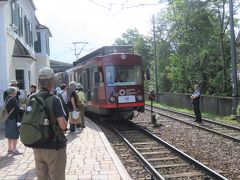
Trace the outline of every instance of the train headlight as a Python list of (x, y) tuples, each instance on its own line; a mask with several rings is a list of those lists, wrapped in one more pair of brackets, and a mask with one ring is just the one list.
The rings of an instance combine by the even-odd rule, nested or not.
[(142, 101), (143, 100), (143, 96), (142, 95), (138, 95), (137, 97), (139, 101)]
[(110, 98), (109, 96), (109, 101), (110, 103), (114, 103), (116, 101), (116, 97), (112, 96)]

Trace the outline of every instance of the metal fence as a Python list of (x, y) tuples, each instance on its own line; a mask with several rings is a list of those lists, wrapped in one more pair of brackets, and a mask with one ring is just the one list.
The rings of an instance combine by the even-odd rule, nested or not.
[[(201, 111), (204, 112), (210, 113), (223, 116), (230, 115), (232, 112), (232, 97), (209, 96), (202, 95), (201, 94), (200, 105)], [(157, 101), (166, 105), (181, 108), (192, 109), (192, 106), (190, 98), (191, 95), (189, 94), (183, 94), (166, 92), (163, 92), (159, 93), (157, 97), (158, 97)]]

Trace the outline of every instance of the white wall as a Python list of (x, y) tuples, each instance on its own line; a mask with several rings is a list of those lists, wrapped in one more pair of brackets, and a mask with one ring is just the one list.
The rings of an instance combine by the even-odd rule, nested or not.
[[(10, 1), (3, 1), (5, 2), (0, 1), (0, 108), (2, 103), (2, 92), (7, 89), (11, 80), (16, 78), (15, 70), (20, 69), (24, 70), (24, 77), (26, 90), (29, 90), (29, 84), (33, 83), (37, 85), (37, 75), (38, 71), (41, 67), (50, 66), (49, 56), (46, 53), (46, 41), (45, 36), (48, 30), (43, 30), (44, 32), (41, 38), (43, 45), (42, 45), (45, 49), (44, 53), (36, 55), (34, 50), (34, 46), (30, 47), (25, 41), (25, 32), (23, 29), (23, 37), (16, 34), (10, 25), (12, 23), (11, 10), (11, 6)], [(37, 34), (35, 14), (35, 9), (31, 4), (29, 0), (18, 0), (17, 2), (23, 10), (23, 17), (26, 15), (28, 19), (32, 24), (33, 40), (33, 45), (37, 38)], [(17, 38), (22, 44), (29, 52), (30, 54), (36, 61), (35, 61), (30, 58), (20, 58), (12, 57), (15, 41)], [(28, 74), (29, 70), (31, 75), (30, 81), (29, 83), (29, 78)]]
[[(6, 58), (7, 60), (7, 51), (6, 47), (7, 37), (5, 25), (6, 24), (5, 15), (4, 15), (6, 12), (6, 2), (1, 2), (0, 5), (0, 66), (1, 73), (0, 80), (0, 91), (1, 91), (5, 90), (8, 86), (8, 68)], [(1, 100), (3, 99), (0, 99), (0, 107), (1, 105)]]
[[(21, 8), (22, 6), (23, 10), (23, 18), (26, 15), (29, 20), (32, 24), (33, 30), (33, 43), (37, 40), (36, 29), (36, 28), (35, 11), (33, 7), (32, 7), (30, 2), (28, 1), (30, 0), (21, 0), (17, 1)], [(34, 46), (30, 47), (25, 41), (25, 37), (24, 35), (21, 37), (17, 35), (18, 40), (24, 45), (26, 49), (30, 52), (31, 56), (35, 57)], [(11, 22), (11, 11), (10, 2), (9, 5), (9, 25)], [(25, 33), (24, 31), (23, 34)], [(23, 25), (24, 27), (24, 24)]]

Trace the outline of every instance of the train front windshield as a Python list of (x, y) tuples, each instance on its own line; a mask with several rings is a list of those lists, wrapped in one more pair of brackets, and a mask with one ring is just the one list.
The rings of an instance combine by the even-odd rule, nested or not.
[(117, 66), (107, 66), (105, 67), (106, 77), (107, 86), (116, 86), (133, 85), (140, 85), (142, 84), (142, 80), (141, 67), (137, 65), (121, 65)]

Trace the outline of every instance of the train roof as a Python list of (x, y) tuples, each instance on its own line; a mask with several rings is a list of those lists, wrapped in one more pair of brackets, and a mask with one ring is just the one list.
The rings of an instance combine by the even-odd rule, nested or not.
[(86, 55), (81, 58), (80, 58), (74, 62), (73, 63), (74, 66), (78, 65), (81, 62), (92, 59), (98, 56), (102, 56), (111, 54), (116, 53), (134, 53), (133, 46), (131, 45), (123, 45), (119, 46), (104, 46)]

